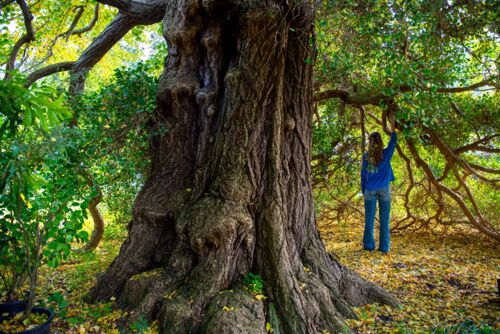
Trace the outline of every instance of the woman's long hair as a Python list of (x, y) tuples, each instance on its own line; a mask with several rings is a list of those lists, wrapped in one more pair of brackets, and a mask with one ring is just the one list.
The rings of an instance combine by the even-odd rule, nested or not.
[(378, 166), (382, 160), (383, 158), (383, 143), (381, 135), (379, 132), (374, 132), (369, 135), (368, 151), (368, 163), (372, 165), (373, 166)]

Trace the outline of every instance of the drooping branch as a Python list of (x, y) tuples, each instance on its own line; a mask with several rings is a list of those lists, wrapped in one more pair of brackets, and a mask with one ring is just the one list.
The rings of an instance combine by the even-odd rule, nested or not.
[(91, 236), (89, 240), (85, 246), (77, 250), (79, 252), (85, 252), (94, 250), (99, 244), (104, 234), (105, 223), (104, 219), (99, 210), (97, 206), (99, 205), (103, 197), (102, 189), (95, 183), (92, 175), (85, 166), (84, 167), (77, 170), (83, 177), (91, 190), (97, 191), (97, 195), (92, 198), (89, 203), (88, 209), (91, 214), (94, 226)]
[(353, 105), (375, 105), (377, 106), (382, 102), (402, 93), (410, 92), (415, 90), (426, 91), (435, 91), (439, 93), (458, 93), (476, 90), (479, 88), (492, 85), (497, 77), (492, 77), (468, 86), (458, 87), (444, 87), (440, 88), (420, 87), (400, 86), (395, 88), (395, 93), (391, 95), (380, 94), (364, 96), (351, 94), (350, 92), (344, 90), (334, 89), (317, 92), (314, 97), (317, 102), (335, 98), (341, 98), (345, 103)]
[(99, 4), (96, 4), (94, 8), (94, 13), (93, 17), (89, 23), (85, 26), (79, 29), (74, 30), (71, 34), (72, 35), (80, 35), (91, 30), (96, 24), (99, 18)]
[(487, 136), (467, 145), (454, 149), (454, 153), (458, 155), (467, 151), (473, 150), (486, 151), (484, 152), (498, 153), (499, 150), (497, 149), (481, 146), (481, 144), (485, 144), (497, 137), (500, 136), (500, 134), (492, 134), (494, 135)]
[[(418, 167), (422, 168), (426, 176), (434, 185), (438, 189), (442, 191), (457, 203), (461, 210), (465, 214), (469, 221), (471, 223), (480, 231), (497, 240), (500, 240), (500, 233), (491, 227), (491, 225), (487, 222), (482, 220), (478, 220), (470, 210), (465, 202), (457, 192), (449, 188), (437, 180), (429, 166), (420, 156), (415, 146), (411, 141), (407, 141), (407, 145)], [(462, 187), (465, 182), (461, 182), (459, 178), (458, 178)]]
[(66, 33), (64, 33), (66, 37), (66, 43), (69, 39), (69, 38), (76, 27), (81, 18), (81, 17), (83, 14), (85, 9), (84, 6), (78, 6), (73, 9), (76, 10), (76, 14), (70, 26), (70, 27)]
[(365, 108), (361, 105), (358, 106), (358, 107), (360, 111), (360, 119), (361, 139), (361, 149), (362, 155), (365, 151), (366, 142), (366, 138), (365, 119), (365, 115), (366, 113)]
[(11, 76), (11, 72), (15, 69), (15, 64), (19, 51), (23, 45), (35, 40), (35, 36), (32, 24), (33, 16), (27, 3), (23, 0), (16, 0), (20, 7), (22, 11), (26, 32), (15, 44), (12, 50), (8, 60), (6, 64), (4, 80), (8, 80)]
[(475, 169), (470, 166), (469, 162), (457, 155), (443, 140), (435, 131), (429, 128), (423, 128), (429, 136), (432, 142), (440, 151), (448, 162), (452, 164), (456, 163), (460, 165), (474, 175), (483, 181), (489, 183), (493, 185), (500, 181), (499, 179), (490, 179), (484, 176), (479, 173)]
[[(414, 224), (417, 220), (415, 216), (411, 213), (410, 204), (410, 199), (409, 197), (411, 192), (415, 186), (415, 181), (411, 165), (411, 161), (406, 155), (401, 148), (399, 144), (396, 147), (398, 154), (403, 160), (405, 163), (406, 169), (408, 174), (407, 175), (409, 182), (404, 194), (403, 193), (404, 202), (403, 206), (404, 206), (406, 213), (405, 217), (397, 221), (395, 225), (391, 230), (403, 229), (408, 227)], [(410, 219), (412, 219), (410, 223), (404, 226), (400, 227), (400, 224)]]
[(96, 24), (98, 20), (99, 16), (99, 3), (97, 3), (94, 8), (94, 14), (90, 22), (85, 26), (79, 29), (75, 29), (84, 11), (84, 7), (81, 6), (77, 7), (78, 9), (77, 13), (70, 27), (66, 33), (59, 35), (60, 36), (65, 35), (66, 37), (66, 41), (68, 41), (69, 37), (72, 35), (80, 35), (91, 30)]
[[(415, 144), (408, 140), (406, 142), (415, 163), (423, 172), (429, 183), (429, 187), (433, 187), (436, 190), (437, 198), (432, 197), (433, 192), (424, 187), (431, 198), (437, 203), (438, 207), (435, 213), (426, 219), (422, 219), (411, 214), (408, 206), (406, 217), (396, 223), (395, 229), (400, 230), (408, 227), (414, 225), (417, 221), (421, 223), (420, 228), (427, 225), (433, 220), (440, 223), (444, 223), (440, 216), (444, 209), (443, 193), (449, 196), (459, 207), (465, 215), (470, 223), (482, 232), (496, 239), (500, 239), (500, 234), (481, 213), (473, 195), (465, 181), (468, 174), (464, 174), (461, 178), (454, 169), (454, 174), (458, 182), (458, 187), (452, 190), (442, 183), (454, 166), (461, 166), (467, 173), (472, 174), (484, 181), (493, 184), (496, 180), (487, 179), (475, 172), (470, 164), (459, 157), (452, 150), (435, 132), (428, 128), (423, 129), (429, 136), (433, 145), (438, 148), (439, 152), (444, 156), (447, 162), (443, 175), (438, 179), (429, 166), (421, 157), (416, 149)], [(460, 189), (464, 189), (468, 199), (473, 206), (476, 215), (470, 210), (465, 202), (458, 192)], [(398, 153), (406, 163), (409, 175), (413, 175), (411, 166), (411, 162), (398, 147)], [(383, 121), (370, 113), (368, 115), (377, 123), (383, 127)], [(405, 195), (405, 203), (408, 203), (408, 198), (410, 187), (408, 187)], [(401, 223), (411, 218), (410, 223), (401, 226)]]

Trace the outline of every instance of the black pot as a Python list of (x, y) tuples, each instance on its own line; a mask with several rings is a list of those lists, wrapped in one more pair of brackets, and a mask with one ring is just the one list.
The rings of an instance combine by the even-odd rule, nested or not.
[[(47, 314), (48, 318), (44, 323), (38, 326), (31, 329), (20, 332), (14, 333), (12, 334), (50, 334), (50, 324), (54, 317), (54, 313), (50, 310), (45, 308), (37, 307), (32, 308), (32, 313), (43, 314)], [(4, 317), (0, 315), (0, 322), (4, 320), (9, 317), (10, 317), (17, 313), (21, 312), (25, 309), (24, 308), (20, 310), (22, 311), (14, 312), (13, 311), (13, 315), (9, 315), (8, 317)], [(2, 331), (0, 331), (0, 334), (7, 334)]]
[(17, 301), (12, 301), (0, 304), (0, 316), (3, 314), (7, 313), (11, 316), (12, 316), (16, 313), (22, 312), (25, 308), (27, 303), (23, 300), (15, 300)]

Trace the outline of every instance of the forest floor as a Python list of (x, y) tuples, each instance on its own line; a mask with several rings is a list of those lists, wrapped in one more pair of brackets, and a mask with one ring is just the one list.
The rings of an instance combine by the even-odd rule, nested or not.
[[(401, 309), (393, 309), (384, 306), (370, 305), (355, 309), (359, 319), (349, 321), (349, 326), (361, 333), (500, 333), (500, 301), (498, 294), (497, 279), (500, 279), (500, 244), (478, 234), (433, 234), (423, 231), (405, 231), (391, 234), (391, 251), (386, 255), (378, 251), (369, 252), (362, 249), (363, 226), (361, 222), (351, 224), (343, 223), (328, 223), (320, 222), (323, 240), (327, 246), (328, 251), (337, 255), (343, 263), (366, 279), (375, 282), (395, 295), (402, 305)], [(378, 226), (376, 226), (376, 240), (378, 235)]]
[[(320, 222), (323, 240), (329, 251), (335, 253), (342, 262), (359, 273), (365, 278), (377, 283), (395, 295), (402, 304), (401, 309), (391, 309), (384, 306), (372, 305), (355, 309), (359, 319), (348, 321), (351, 328), (362, 333), (500, 333), (500, 306), (497, 293), (497, 280), (500, 276), (500, 244), (477, 235), (458, 235), (450, 234), (440, 237), (423, 232), (406, 232), (392, 235), (390, 255), (384, 255), (379, 252), (369, 252), (361, 250), (362, 227), (360, 223), (349, 224)], [(107, 226), (105, 237), (97, 252), (71, 255), (70, 259), (55, 269), (42, 267), (38, 297), (43, 303), (54, 308), (57, 313), (52, 326), (52, 333), (119, 333), (120, 320), (127, 317), (126, 313), (115, 308), (114, 299), (102, 304), (88, 305), (80, 301), (94, 283), (96, 275), (107, 267), (116, 255), (125, 236), (124, 226)], [(154, 322), (150, 327), (144, 320), (133, 324), (131, 330), (136, 333), (158, 333), (157, 326)]]

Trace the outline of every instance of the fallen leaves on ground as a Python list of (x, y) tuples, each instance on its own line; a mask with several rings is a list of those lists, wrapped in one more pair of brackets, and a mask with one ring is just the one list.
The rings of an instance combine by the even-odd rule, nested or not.
[[(94, 284), (97, 274), (106, 269), (117, 254), (122, 243), (126, 237), (125, 231), (115, 231), (113, 235), (103, 240), (95, 252), (87, 253), (75, 253), (65, 262), (55, 269), (42, 266), (40, 274), (40, 282), (37, 294), (38, 300), (57, 311), (51, 326), (51, 333), (56, 334), (62, 333), (74, 334), (101, 333), (120, 334), (120, 328), (126, 321), (128, 314), (117, 307), (114, 296), (107, 303), (87, 304), (81, 300)], [(146, 334), (158, 332), (157, 323), (149, 324), (143, 319), (130, 324), (130, 332)]]
[(22, 313), (18, 313), (12, 317), (8, 317), (8, 314), (1, 314), (7, 318), (0, 323), (0, 332), (12, 333), (16, 333), (31, 329), (43, 324), (48, 318), (46, 314), (32, 313), (27, 317)]
[[(452, 235), (442, 236), (408, 231), (392, 235), (390, 252), (388, 256), (378, 252), (369, 252), (362, 250), (361, 240), (363, 231), (361, 223), (351, 224), (333, 223), (327, 228), (321, 228), (323, 240), (329, 251), (335, 253), (343, 263), (368, 280), (375, 282), (395, 295), (401, 301), (402, 309), (394, 309), (378, 305), (369, 305), (355, 309), (358, 319), (348, 321), (349, 326), (360, 333), (445, 333), (444, 328), (449, 333), (474, 333), (462, 330), (468, 326), (476, 327), (485, 324), (491, 328), (490, 333), (500, 333), (500, 304), (491, 301), (497, 298), (496, 278), (500, 278), (500, 245), (479, 235)], [(57, 313), (51, 326), (53, 334), (64, 333), (76, 334), (95, 333), (120, 333), (120, 328), (127, 318), (127, 313), (117, 308), (115, 299), (94, 305), (83, 303), (82, 298), (94, 284), (96, 275), (107, 267), (117, 254), (125, 236), (123, 232), (103, 240), (99, 248), (93, 253), (73, 254), (70, 259), (56, 269), (52, 269), (45, 266), (41, 269), (38, 299), (55, 309)], [(142, 319), (131, 326), (131, 330), (136, 333), (158, 333), (157, 321), (150, 325)]]
[(371, 252), (362, 249), (363, 225), (359, 223), (333, 223), (322, 229), (322, 237), (329, 251), (337, 255), (343, 263), (366, 279), (375, 282), (396, 296), (402, 304), (402, 309), (392, 309), (386, 306), (370, 305), (355, 309), (358, 319), (348, 321), (349, 326), (361, 333), (477, 333), (473, 330), (482, 328), (491, 333), (500, 333), (500, 304), (498, 303), (497, 280), (500, 276), (500, 244), (477, 234), (449, 234), (445, 236), (426, 232), (405, 231), (391, 235), (391, 252), (387, 255), (377, 251)]

